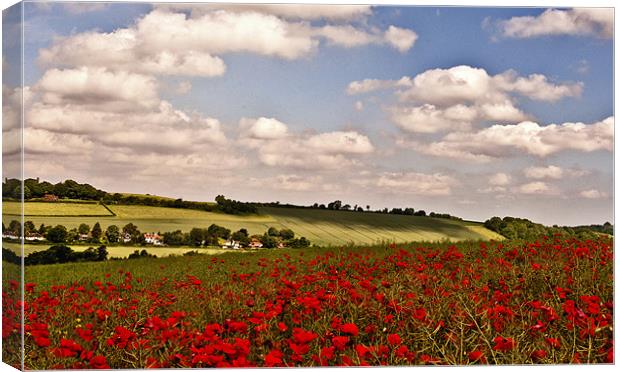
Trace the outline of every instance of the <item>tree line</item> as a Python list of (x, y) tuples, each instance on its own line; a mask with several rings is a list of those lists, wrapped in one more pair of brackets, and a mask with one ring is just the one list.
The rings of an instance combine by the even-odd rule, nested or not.
[[(296, 238), (294, 232), (290, 229), (278, 229), (271, 227), (262, 235), (250, 236), (247, 229), (242, 228), (234, 232), (227, 228), (212, 223), (208, 228), (193, 227), (188, 233), (180, 230), (158, 234), (162, 237), (162, 241), (165, 245), (174, 246), (188, 245), (193, 246), (219, 246), (219, 239), (231, 239), (245, 246), (249, 245), (252, 238), (259, 240), (265, 248), (275, 248), (280, 242), (291, 248), (302, 248), (310, 246), (310, 241), (304, 237)], [(67, 243), (82, 242), (98, 244), (103, 243), (135, 245), (146, 245), (144, 235), (135, 224), (129, 223), (120, 228), (116, 225), (109, 225), (104, 231), (98, 221), (91, 228), (88, 224), (82, 223), (77, 228), (67, 229), (64, 225), (48, 226), (42, 223), (38, 230), (32, 221), (25, 221), (24, 226), (24, 236), (30, 236), (36, 233), (52, 243)], [(11, 233), (16, 236), (21, 236), (21, 225), (19, 221), (13, 219), (7, 227), (2, 223), (2, 234)]]
[(597, 234), (602, 233), (613, 235), (613, 225), (608, 222), (602, 225), (577, 226), (575, 227), (552, 225), (554, 226), (546, 226), (542, 224), (533, 222), (524, 218), (518, 218), (509, 216), (502, 218), (496, 216), (489, 219), (484, 222), (484, 226), (490, 230), (494, 231), (509, 239), (520, 239), (529, 240), (538, 239), (544, 236), (564, 235), (577, 237), (581, 239), (590, 239), (595, 238)]
[(456, 220), (462, 220), (462, 218), (451, 215), (447, 213), (426, 212), (425, 210), (416, 210), (410, 207), (402, 208), (394, 208), (390, 209), (386, 208), (381, 209), (371, 210), (370, 205), (366, 205), (365, 208), (361, 205), (356, 204), (352, 206), (349, 204), (345, 204), (340, 200), (336, 200), (326, 204), (315, 203), (309, 206), (305, 206), (290, 204), (283, 204), (279, 202), (260, 203), (259, 206), (282, 208), (292, 208), (311, 209), (330, 210), (341, 211), (360, 212), (371, 213), (390, 214), (442, 218)]
[[(30, 199), (41, 198), (47, 194), (54, 195), (60, 198), (86, 200), (100, 200), (107, 193), (88, 184), (81, 184), (73, 180), (68, 180), (54, 184), (46, 181), (39, 182), (39, 178), (29, 178), (24, 181), (24, 186), (23, 191), (24, 195), (24, 199)], [(2, 187), (2, 198), (21, 199), (22, 186), (20, 180), (16, 179), (11, 179), (5, 178)]]
[[(47, 195), (53, 195), (61, 199), (72, 199), (100, 201), (107, 204), (137, 205), (167, 207), (172, 208), (192, 209), (230, 214), (257, 214), (258, 210), (256, 204), (229, 199), (222, 195), (218, 195), (215, 199), (215, 203), (188, 201), (181, 199), (164, 198), (150, 195), (136, 195), (116, 193), (109, 193), (85, 183), (81, 184), (73, 180), (68, 180), (55, 184), (37, 179), (29, 178), (24, 181), (23, 191), (25, 200), (34, 200), (41, 199)], [(22, 185), (19, 179), (5, 179), (2, 185), (3, 199), (14, 199), (21, 200)]]

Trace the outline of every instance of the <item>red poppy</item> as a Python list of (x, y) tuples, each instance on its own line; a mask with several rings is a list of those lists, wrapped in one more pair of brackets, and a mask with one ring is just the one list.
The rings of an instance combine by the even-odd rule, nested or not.
[(296, 343), (301, 344), (306, 344), (311, 342), (319, 336), (316, 333), (299, 328), (294, 328), (293, 331), (293, 339)]
[(105, 357), (103, 356), (96, 356), (91, 359), (89, 363), (90, 367), (94, 368), (95, 369), (110, 369), (110, 367), (107, 362)]
[(264, 366), (267, 367), (275, 367), (280, 366), (282, 365), (282, 361), (283, 353), (279, 350), (276, 349), (271, 351), (265, 356), (264, 361)]
[(560, 348), (560, 341), (556, 338), (546, 338), (545, 340), (551, 347), (556, 349)]
[(388, 338), (388, 342), (393, 346), (399, 345), (402, 341), (399, 335), (397, 334), (391, 334), (386, 338)]
[(349, 341), (349, 337), (343, 336), (334, 336), (331, 341), (335, 348), (340, 351), (345, 349)]
[(515, 346), (515, 341), (511, 338), (505, 338), (501, 336), (499, 336), (493, 339), (495, 344), (493, 348), (495, 350), (504, 352), (512, 350)]
[(340, 327), (341, 332), (354, 336), (356, 336), (359, 334), (359, 330), (357, 326), (355, 324), (351, 323), (346, 323)]
[(474, 350), (468, 354), (468, 357), (469, 361), (473, 362), (477, 362), (479, 361), (484, 363), (485, 362), (485, 358), (484, 354), (480, 351), (478, 350)]
[(536, 350), (531, 353), (531, 358), (535, 361), (539, 361), (547, 357), (547, 353), (545, 350), (539, 349), (541, 350)]

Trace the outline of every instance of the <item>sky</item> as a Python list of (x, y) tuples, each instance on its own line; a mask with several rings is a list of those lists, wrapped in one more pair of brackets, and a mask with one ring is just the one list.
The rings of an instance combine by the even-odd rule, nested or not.
[(14, 104), (23, 91), (25, 175), (56, 182), (70, 178), (112, 192), (148, 193), (211, 202), (217, 194), (244, 201), (274, 201), (307, 205), (337, 200), (374, 209), (407, 207), (451, 214), (476, 221), (496, 216), (517, 216), (548, 224), (570, 225), (613, 222), (613, 9), (600, 8), (501, 8), (340, 5), (235, 5), (116, 3), (24, 3), (24, 88), (15, 77), (20, 66), (11, 37), (11, 12), (4, 12), (3, 152), (5, 176), (12, 173), (10, 161), (18, 158), (19, 116)]

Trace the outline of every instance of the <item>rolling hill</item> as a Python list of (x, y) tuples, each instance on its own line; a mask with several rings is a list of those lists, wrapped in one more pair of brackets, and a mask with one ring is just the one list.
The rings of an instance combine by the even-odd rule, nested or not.
[[(195, 210), (131, 205), (110, 205), (106, 207), (96, 204), (85, 206), (79, 204), (56, 202), (58, 203), (26, 203), (26, 220), (31, 220), (37, 227), (41, 224), (52, 225), (60, 224), (70, 228), (76, 227), (83, 223), (93, 225), (98, 221), (104, 229), (113, 224), (121, 227), (131, 222), (144, 232), (161, 232), (178, 230), (187, 231), (194, 227), (207, 227), (212, 224), (220, 225), (235, 231), (244, 227), (252, 234), (262, 234), (270, 227), (291, 229), (299, 236), (304, 236), (316, 245), (373, 244), (388, 241), (392, 242), (452, 240), (457, 241), (472, 239), (502, 239), (501, 236), (483, 227), (481, 223), (426, 217), (359, 212), (293, 208), (283, 208), (261, 207), (259, 215), (233, 215)], [(3, 202), (3, 221), (5, 225), (17, 216), (20, 204), (14, 202)]]

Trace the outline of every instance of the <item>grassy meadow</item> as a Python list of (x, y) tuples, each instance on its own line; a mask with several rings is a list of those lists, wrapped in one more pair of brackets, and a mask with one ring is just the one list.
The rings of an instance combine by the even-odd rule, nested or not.
[[(212, 224), (220, 225), (235, 231), (241, 228), (246, 228), (250, 234), (262, 234), (270, 227), (291, 229), (299, 236), (305, 236), (314, 244), (325, 246), (351, 244), (375, 244), (386, 241), (396, 242), (449, 240), (453, 241), (501, 239), (501, 236), (485, 228), (479, 223), (427, 217), (293, 208), (260, 208), (260, 215), (240, 216), (195, 210), (129, 205), (112, 205), (108, 206), (117, 216), (112, 216), (103, 206), (95, 204), (51, 203), (27, 203), (27, 220), (31, 220), (37, 226), (43, 223), (47, 225), (63, 225), (69, 228), (78, 227), (82, 222), (92, 226), (98, 221), (104, 229), (108, 226), (114, 224), (120, 227), (133, 222), (142, 232), (162, 232), (178, 230), (187, 231), (194, 227), (207, 227)], [(3, 220), (5, 224), (16, 218), (9, 213), (19, 207), (18, 203), (4, 202), (3, 207)], [(102, 216), (92, 217), (98, 211)]]
[[(24, 215), (29, 217), (64, 216), (113, 216), (103, 205), (96, 203), (73, 202), (69, 203), (32, 202), (26, 202), (24, 205)], [(3, 215), (9, 215), (4, 219), (17, 216), (21, 215), (21, 207), (19, 202), (3, 202)]]

